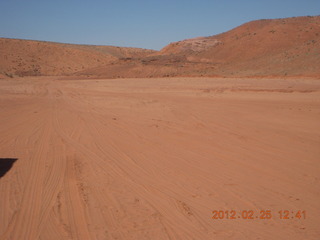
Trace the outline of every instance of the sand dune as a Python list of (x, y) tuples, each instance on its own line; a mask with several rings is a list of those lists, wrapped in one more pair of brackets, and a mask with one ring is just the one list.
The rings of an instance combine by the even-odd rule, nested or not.
[[(0, 239), (6, 240), (61, 239), (138, 239), (179, 239), (183, 240), (226, 239), (319, 239), (320, 209), (319, 145), (320, 135), (320, 83), (318, 79), (307, 78), (302, 79), (188, 78), (96, 80), (63, 80), (43, 78), (0, 79), (0, 159), (17, 159), (12, 166), (0, 179)], [(254, 211), (256, 217), (261, 210), (272, 210), (273, 219), (212, 219), (214, 210)], [(279, 219), (280, 210), (306, 211), (307, 219)]]

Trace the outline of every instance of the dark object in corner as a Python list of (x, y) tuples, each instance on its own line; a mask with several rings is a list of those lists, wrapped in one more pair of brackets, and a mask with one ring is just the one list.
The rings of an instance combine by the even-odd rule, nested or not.
[(0, 158), (0, 178), (1, 178), (12, 168), (14, 163), (19, 159), (16, 158)]

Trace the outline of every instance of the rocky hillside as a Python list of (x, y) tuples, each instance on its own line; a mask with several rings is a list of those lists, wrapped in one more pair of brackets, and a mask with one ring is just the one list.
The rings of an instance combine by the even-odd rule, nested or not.
[(0, 75), (68, 75), (104, 78), (135, 77), (195, 76), (320, 76), (320, 16), (310, 16), (308, 17), (300, 17), (280, 19), (259, 20), (246, 23), (227, 32), (213, 36), (190, 39), (172, 43), (165, 47), (160, 51), (156, 51), (141, 49), (104, 46), (95, 46), (62, 44), (32, 41), (5, 39), (0, 39)]

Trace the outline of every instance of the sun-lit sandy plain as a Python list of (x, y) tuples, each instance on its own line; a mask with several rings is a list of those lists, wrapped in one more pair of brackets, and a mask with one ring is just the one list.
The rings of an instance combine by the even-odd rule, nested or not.
[[(168, 239), (195, 240), (228, 239), (320, 239), (320, 80), (309, 78), (266, 79), (244, 78), (179, 78), (145, 79), (71, 80), (46, 77), (32, 78), (0, 79), (0, 158), (18, 158), (12, 169), (0, 179), (0, 240), (94, 239), (147, 240)], [(256, 216), (263, 210), (272, 210), (272, 219), (212, 219), (213, 210), (253, 210)], [(306, 211), (306, 219), (279, 219), (279, 210)]]

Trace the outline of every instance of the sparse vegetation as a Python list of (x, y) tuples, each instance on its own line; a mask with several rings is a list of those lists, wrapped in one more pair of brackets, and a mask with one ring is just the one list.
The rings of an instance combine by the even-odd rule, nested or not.
[(10, 77), (8, 78), (13, 78), (15, 76), (11, 73), (4, 72), (5, 76)]

